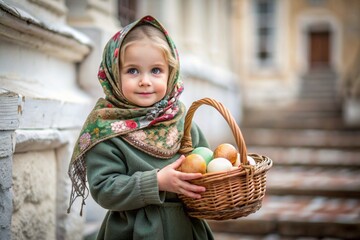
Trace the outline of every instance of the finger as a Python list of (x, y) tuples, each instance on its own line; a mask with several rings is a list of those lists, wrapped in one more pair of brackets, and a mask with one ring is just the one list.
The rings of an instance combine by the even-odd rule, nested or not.
[(200, 173), (185, 173), (181, 172), (180, 174), (179, 172), (179, 178), (182, 180), (187, 180), (185, 181), (191, 180), (198, 179), (202, 177), (202, 174)]
[(186, 157), (182, 155), (182, 156), (173, 163), (169, 165), (169, 167), (176, 170), (180, 170), (182, 163), (185, 158)]
[(201, 197), (201, 195), (190, 191), (188, 191), (184, 189), (182, 189), (181, 191), (181, 195), (182, 194), (188, 197), (196, 199), (200, 199)]
[(181, 166), (182, 163), (185, 158), (185, 156), (183, 155), (173, 163), (168, 166), (171, 166), (171, 168), (176, 169)]
[(183, 189), (187, 191), (192, 191), (190, 192), (198, 193), (205, 192), (206, 190), (206, 188), (202, 186), (192, 184), (188, 182), (184, 181), (181, 185), (181, 189)]

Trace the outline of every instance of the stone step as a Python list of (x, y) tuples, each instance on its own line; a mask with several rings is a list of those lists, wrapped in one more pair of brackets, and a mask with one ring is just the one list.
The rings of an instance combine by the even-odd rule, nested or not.
[(299, 195), (322, 196), (345, 197), (358, 198), (360, 201), (360, 169), (347, 168), (341, 167), (327, 168), (319, 167), (297, 166), (276, 166), (276, 162), (267, 174), (267, 193), (273, 195)]
[(333, 98), (328, 100), (327, 99), (319, 100), (303, 99), (299, 99), (295, 102), (289, 104), (285, 107), (290, 111), (335, 111), (340, 112), (342, 108), (342, 103), (337, 100)]
[(318, 121), (323, 121), (323, 118), (332, 117), (337, 117), (342, 118), (342, 109), (336, 106), (332, 106), (321, 104), (310, 106), (304, 105), (296, 106), (291, 105), (281, 108), (283, 109), (271, 109), (271, 108), (259, 110), (249, 110), (244, 112), (245, 120), (250, 117), (252, 119), (256, 118), (271, 119), (281, 120), (285, 119), (290, 120), (298, 118), (304, 119), (309, 118), (319, 117)]
[[(261, 240), (265, 239), (278, 240), (282, 239), (281, 236), (280, 236), (276, 234), (254, 235), (250, 235), (235, 233), (217, 232), (213, 232), (214, 239), (219, 240)], [(306, 239), (309, 240), (313, 240), (311, 239)], [(286, 239), (290, 240), (287, 238), (286, 238)]]
[[(275, 234), (254, 235), (243, 234), (229, 233), (219, 232), (215, 232), (214, 234), (213, 232), (215, 240), (319, 240), (319, 238), (318, 237), (300, 236), (291, 236), (293, 237), (285, 236), (281, 236), (275, 233)], [(323, 240), (344, 240), (341, 238), (320, 238)]]
[(360, 239), (360, 199), (344, 198), (310, 197), (308, 196), (275, 196), (267, 195), (263, 201), (263, 207), (258, 211), (248, 216), (234, 220), (218, 221), (208, 221), (209, 225), (215, 233), (228, 233), (237, 234), (240, 236), (245, 234), (253, 236), (274, 236), (278, 239), (292, 239), (302, 237), (323, 238), (356, 239)]
[(300, 91), (303, 92), (309, 91), (313, 92), (320, 91), (318, 92), (323, 92), (330, 91), (335, 92), (336, 88), (336, 82), (327, 80), (320, 81), (318, 80), (308, 80), (303, 82), (299, 84), (301, 84), (301, 87)]
[(320, 76), (313, 75), (302, 79), (302, 81), (300, 84), (300, 97), (303, 98), (330, 98), (334, 97), (338, 95), (336, 87), (337, 87), (336, 79), (334, 77), (328, 76), (324, 76), (320, 77)]
[(318, 117), (311, 117), (303, 118), (305, 117), (293, 118), (288, 118), (277, 115), (271, 117), (263, 117), (260, 115), (254, 115), (252, 116), (248, 116), (242, 122), (240, 127), (247, 127), (252, 128), (261, 126), (263, 128), (291, 129), (326, 129), (331, 130), (351, 128), (350, 126), (346, 126), (341, 117), (328, 117), (321, 119)]
[(324, 78), (322, 79), (304, 79), (299, 83), (300, 85), (300, 91), (303, 90), (308, 90), (313, 92), (318, 91), (320, 92), (330, 90), (330, 91), (334, 91), (336, 88), (337, 84), (335, 79), (330, 79)]
[(325, 87), (330, 86), (335, 87), (337, 84), (337, 79), (333, 77), (327, 76), (318, 77), (314, 76), (307, 76), (309, 77), (302, 78), (300, 84), (300, 86), (312, 85), (316, 85)]
[(308, 90), (311, 88), (309, 86), (308, 89), (303, 89), (300, 94), (300, 97), (306, 99), (327, 99), (331, 100), (331, 99), (336, 97), (337, 95), (337, 94), (336, 90), (322, 91), (321, 91), (314, 89), (312, 91)]
[(300, 99), (304, 96), (309, 93), (314, 95), (315, 97), (317, 93), (319, 97), (320, 96), (330, 96), (334, 97), (338, 95), (338, 91), (336, 88), (335, 82), (331, 82), (323, 81), (325, 82), (313, 81), (308, 81), (302, 83), (299, 93)]
[(343, 121), (342, 112), (342, 105), (337, 100), (333, 99), (327, 100), (323, 99), (322, 101), (311, 99), (300, 99), (297, 101), (283, 106), (269, 107), (260, 107), (244, 110), (244, 117), (241, 123), (242, 126), (255, 127), (287, 128), (303, 129), (305, 128), (320, 129), (344, 129), (348, 128)]
[(277, 147), (257, 146), (251, 145), (253, 146), (247, 146), (248, 153), (255, 153), (267, 156), (274, 161), (274, 166), (308, 166), (335, 167), (347, 167), (356, 169), (360, 168), (360, 149), (355, 149), (351, 150), (343, 149), (315, 148), (287, 147)]
[(244, 109), (246, 116), (249, 114), (259, 114), (268, 115), (272, 113), (276, 114), (297, 112), (318, 111), (333, 111), (341, 113), (342, 105), (340, 102), (333, 98), (331, 99), (324, 99), (320, 100), (308, 99), (298, 99), (294, 102), (289, 103), (285, 105), (280, 106), (266, 107), (260, 107), (248, 108)]
[(269, 109), (268, 111), (256, 112), (251, 113), (247, 112), (245, 114), (246, 117), (270, 119), (274, 119), (283, 120), (284, 118), (287, 120), (292, 120), (298, 118), (304, 119), (308, 118), (312, 118), (319, 117), (318, 121), (322, 121), (324, 118), (333, 117), (341, 117), (342, 112), (340, 111), (342, 110), (328, 109), (330, 110), (325, 109), (321, 110), (322, 111), (315, 109), (314, 110), (308, 109), (301, 111), (298, 110), (298, 109), (294, 110), (289, 108), (282, 111), (277, 111)]
[(258, 128), (241, 128), (241, 130), (247, 145), (267, 146), (290, 147), (296, 146), (299, 147), (322, 148), (332, 148), (355, 149), (360, 149), (360, 130), (351, 131), (329, 130), (301, 129), (303, 130), (293, 129), (280, 129)]
[(326, 70), (324, 71), (312, 71), (307, 73), (302, 76), (303, 81), (320, 81), (324, 80), (329, 81), (336, 81), (337, 77), (337, 75), (335, 72)]

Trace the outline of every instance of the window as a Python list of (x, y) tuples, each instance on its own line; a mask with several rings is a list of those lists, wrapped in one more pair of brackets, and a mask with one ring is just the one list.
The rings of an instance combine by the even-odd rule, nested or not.
[(254, 0), (255, 18), (255, 54), (256, 62), (261, 66), (270, 66), (274, 64), (275, 43), (274, 38), (275, 40), (275, 0)]
[(136, 0), (118, 0), (118, 17), (120, 21), (122, 26), (125, 26), (132, 22), (136, 20)]

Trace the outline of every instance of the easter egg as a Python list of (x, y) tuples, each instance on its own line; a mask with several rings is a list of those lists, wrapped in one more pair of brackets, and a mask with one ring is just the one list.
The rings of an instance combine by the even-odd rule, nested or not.
[(233, 166), (237, 167), (241, 165), (241, 158), (239, 152), (237, 155), (237, 158), (234, 164), (233, 165)]
[(232, 165), (235, 164), (236, 160), (237, 160), (238, 152), (236, 148), (232, 145), (228, 143), (224, 143), (222, 144), (221, 144), (215, 148), (213, 158), (224, 158), (228, 159), (231, 163)]
[(206, 173), (206, 162), (202, 156), (198, 154), (190, 154), (186, 156), (186, 157), (183, 161), (179, 169), (181, 172), (190, 173), (202, 173), (202, 174)]
[(213, 151), (210, 149), (206, 147), (198, 147), (196, 148), (190, 153), (194, 154), (198, 154), (202, 156), (206, 162), (207, 165), (213, 158)]
[(247, 159), (249, 163), (249, 165), (251, 165), (255, 166), (256, 165), (256, 161), (254, 160), (255, 159), (250, 156), (247, 156)]
[(224, 158), (214, 158), (214, 159), (210, 161), (207, 167), (207, 172), (209, 173), (225, 171), (229, 171), (232, 170), (232, 166), (233, 167), (230, 161)]

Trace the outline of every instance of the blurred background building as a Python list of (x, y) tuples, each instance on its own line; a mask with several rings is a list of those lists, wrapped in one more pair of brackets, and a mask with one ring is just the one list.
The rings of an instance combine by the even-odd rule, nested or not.
[[(360, 1), (354, 0), (117, 0), (0, 0), (0, 239), (74, 239), (91, 238), (102, 218), (104, 211), (89, 199), (84, 217), (79, 216), (77, 206), (67, 215), (70, 187), (67, 170), (74, 142), (85, 118), (102, 91), (96, 77), (103, 48), (109, 38), (122, 27), (140, 17), (150, 14), (162, 22), (174, 40), (179, 50), (182, 76), (185, 84), (185, 90), (182, 99), (188, 107), (196, 99), (210, 97), (223, 102), (238, 122), (244, 135), (249, 151), (266, 155), (274, 160), (274, 167), (269, 171), (267, 194), (262, 209), (246, 218), (220, 222), (209, 221), (218, 239), (262, 238), (273, 239), (309, 237), (316, 238), (360, 239), (360, 19)], [(220, 143), (234, 141), (226, 123), (213, 108), (200, 108), (195, 117), (213, 147)]]

